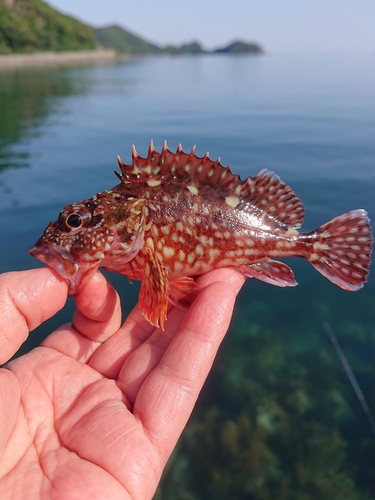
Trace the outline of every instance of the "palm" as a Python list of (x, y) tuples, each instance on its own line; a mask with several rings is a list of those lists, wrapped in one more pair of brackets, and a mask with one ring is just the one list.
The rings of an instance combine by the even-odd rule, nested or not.
[[(117, 295), (110, 289), (105, 298), (96, 283), (95, 292), (79, 294), (73, 324), (62, 327), (47, 338), (41, 347), (10, 363), (1, 374), (6, 388), (4, 410), (10, 438), (0, 446), (7, 459), (0, 462), (0, 487), (3, 492), (11, 492), (7, 498), (112, 498), (148, 499), (152, 497), (164, 466), (184, 426), (208, 371), (219, 342), (227, 327), (234, 298), (232, 287), (223, 283), (216, 283), (201, 293), (187, 314), (176, 309), (170, 312), (164, 333), (145, 322), (137, 307), (131, 314), (123, 326), (119, 328), (120, 312)], [(237, 275), (221, 270), (201, 278), (203, 286), (216, 279), (227, 279), (238, 289), (243, 279)], [(102, 294), (102, 306), (94, 310), (95, 294)], [(201, 362), (206, 355), (208, 363)]]
[[(25, 414), (16, 425), (22, 427), (24, 438), (24, 452), (33, 455), (33, 467), (27, 462), (24, 468), (20, 462), (15, 472), (22, 494), (18, 498), (38, 498), (38, 493), (45, 492), (45, 498), (51, 498), (52, 491), (55, 498), (80, 498), (124, 498), (124, 489), (134, 498), (147, 498), (136, 494), (138, 489), (148, 487), (150, 497), (155, 484), (144, 484), (146, 471), (134, 470), (137, 463), (148, 468), (148, 482), (157, 465), (155, 451), (141, 424), (123, 403), (124, 397), (115, 380), (106, 378), (95, 370), (51, 349), (37, 349), (30, 355), (27, 364), (13, 366), (12, 370), (19, 379)], [(136, 478), (140, 479), (143, 474), (142, 484), (134, 484)], [(144, 465), (145, 457), (151, 457), (150, 463)], [(128, 472), (133, 469), (134, 477), (130, 477)], [(129, 464), (129, 449), (131, 453), (131, 459)]]

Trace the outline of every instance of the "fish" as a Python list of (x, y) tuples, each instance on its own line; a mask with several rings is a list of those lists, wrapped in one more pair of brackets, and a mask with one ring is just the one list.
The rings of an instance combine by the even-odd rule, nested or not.
[(121, 183), (110, 189), (96, 194), (89, 199), (72, 203), (62, 209), (56, 221), (51, 221), (35, 245), (28, 250), (31, 255), (55, 269), (69, 284), (69, 295), (75, 295), (86, 281), (99, 267), (140, 281), (139, 306), (144, 316), (152, 325), (164, 329), (169, 304), (186, 309), (197, 292), (196, 277), (214, 269), (226, 267), (234, 268), (248, 278), (256, 278), (270, 284), (282, 287), (297, 285), (293, 272), (285, 263), (274, 259), (295, 256), (305, 258), (324, 276), (344, 290), (358, 291), (367, 280), (370, 268), (373, 238), (369, 219), (365, 210), (357, 209), (338, 216), (311, 232), (299, 232), (305, 213), (303, 204), (291, 188), (273, 172), (265, 169), (243, 180), (228, 167), (221, 166), (220, 159), (211, 160), (207, 152), (202, 158), (195, 155), (195, 147), (187, 154), (179, 143), (175, 153), (169, 150), (165, 141), (159, 153), (151, 140), (146, 157), (140, 156), (133, 145), (131, 164), (126, 164), (117, 156), (120, 172), (114, 171)]

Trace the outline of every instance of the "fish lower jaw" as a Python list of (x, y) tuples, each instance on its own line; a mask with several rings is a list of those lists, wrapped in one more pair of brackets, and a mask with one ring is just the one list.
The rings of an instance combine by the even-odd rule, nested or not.
[(69, 258), (69, 253), (67, 256), (59, 249), (52, 247), (47, 250), (36, 245), (29, 249), (29, 254), (36, 258), (40, 261), (52, 268), (65, 280), (66, 280), (69, 288), (68, 293), (69, 297), (75, 295), (85, 280), (95, 272), (99, 268), (100, 261), (87, 263), (83, 262), (76, 262), (73, 258)]

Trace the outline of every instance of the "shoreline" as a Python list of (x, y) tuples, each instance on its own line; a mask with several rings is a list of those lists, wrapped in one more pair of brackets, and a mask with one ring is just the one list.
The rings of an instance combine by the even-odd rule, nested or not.
[(0, 69), (6, 68), (35, 67), (64, 65), (87, 64), (106, 62), (112, 62), (118, 59), (116, 51), (113, 49), (104, 50), (103, 48), (98, 50), (60, 52), (41, 52), (26, 54), (10, 54), (0, 55)]

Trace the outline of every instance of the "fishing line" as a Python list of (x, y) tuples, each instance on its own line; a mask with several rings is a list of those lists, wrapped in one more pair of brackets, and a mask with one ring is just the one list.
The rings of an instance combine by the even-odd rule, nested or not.
[(375, 421), (362, 392), (354, 374), (348, 361), (339, 343), (337, 338), (331, 328), (329, 322), (324, 322), (323, 326), (332, 343), (333, 346), (341, 362), (348, 377), (355, 392), (363, 410), (366, 416), (370, 426), (373, 433), (375, 436)]

